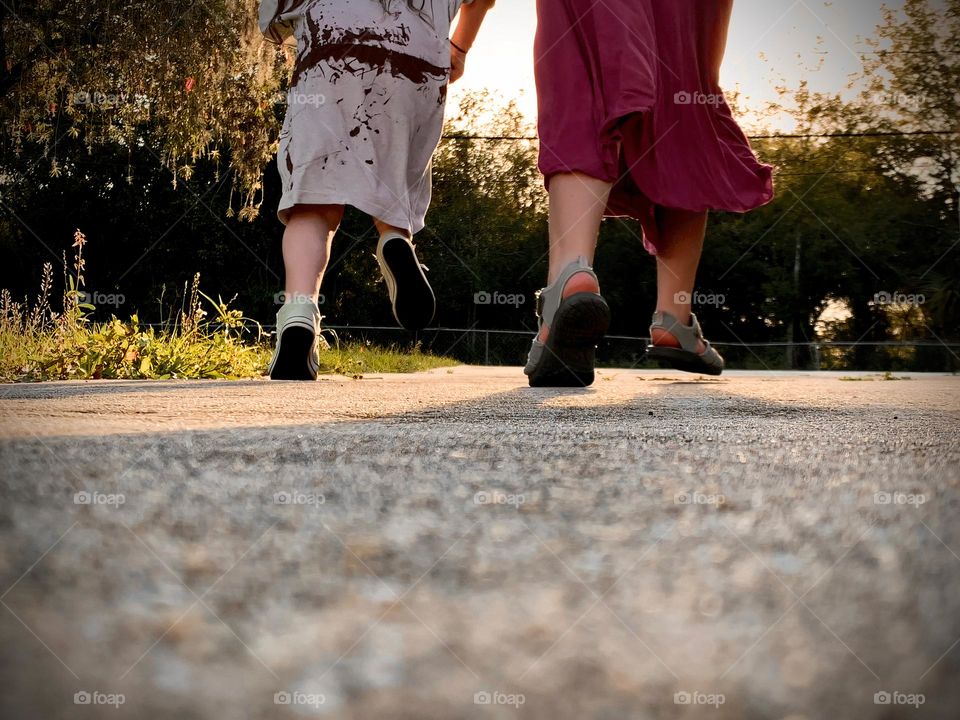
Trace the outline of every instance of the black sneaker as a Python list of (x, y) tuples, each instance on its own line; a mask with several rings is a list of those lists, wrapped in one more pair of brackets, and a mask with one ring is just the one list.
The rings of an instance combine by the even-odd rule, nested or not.
[(316, 380), (319, 367), (319, 359), (318, 350), (321, 339), (319, 333), (321, 317), (318, 307), (312, 300), (296, 300), (283, 305), (277, 315), (277, 344), (267, 371), (272, 380)]
[(380, 237), (376, 252), (376, 257), (387, 286), (394, 316), (398, 323), (407, 330), (414, 331), (427, 327), (434, 317), (436, 304), (434, 294), (424, 272), (426, 268), (419, 262), (413, 243), (407, 238), (397, 233), (386, 233)]

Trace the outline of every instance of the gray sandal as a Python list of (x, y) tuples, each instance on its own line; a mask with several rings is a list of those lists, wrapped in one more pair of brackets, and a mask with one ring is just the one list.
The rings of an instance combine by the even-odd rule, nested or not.
[[(569, 263), (552, 284), (537, 293), (538, 335), (534, 338), (524, 371), (531, 387), (583, 387), (594, 383), (595, 346), (607, 332), (610, 322), (610, 310), (605, 300), (596, 292), (577, 292), (564, 299), (563, 291), (568, 281), (577, 273), (586, 272), (596, 280), (594, 271), (582, 256)], [(550, 329), (546, 343), (539, 342), (539, 331), (545, 325)]]
[[(724, 368), (724, 360), (703, 336), (701, 328), (695, 314), (691, 312), (691, 325), (681, 325), (671, 313), (658, 311), (653, 314), (651, 329), (651, 344), (647, 347), (646, 357), (660, 361), (661, 365), (688, 372), (712, 375), (720, 375)], [(652, 345), (652, 336), (655, 329), (663, 330), (677, 339), (681, 347), (658, 346)], [(704, 353), (697, 353), (698, 341), (703, 341), (705, 348)]]

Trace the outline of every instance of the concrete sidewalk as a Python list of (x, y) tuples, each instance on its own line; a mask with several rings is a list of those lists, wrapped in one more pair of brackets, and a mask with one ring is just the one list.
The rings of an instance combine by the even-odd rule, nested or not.
[(712, 380), (665, 371), (602, 370), (592, 389), (529, 389), (519, 368), (458, 367), (420, 374), (324, 379), (314, 384), (243, 382), (75, 382), (0, 387), (0, 593), (0, 666), (6, 679), (0, 697), (3, 717), (370, 718), (953, 718), (960, 712), (960, 378), (942, 375), (839, 373), (731, 372)]

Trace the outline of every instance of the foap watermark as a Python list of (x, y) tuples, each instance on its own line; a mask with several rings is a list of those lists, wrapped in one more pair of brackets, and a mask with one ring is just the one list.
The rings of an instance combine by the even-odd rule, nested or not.
[(526, 301), (525, 295), (517, 293), (505, 293), (497, 291), (480, 291), (474, 294), (474, 303), (477, 305), (510, 305), (516, 308), (525, 303)]
[(674, 694), (674, 703), (677, 705), (710, 705), (717, 708), (721, 705), (725, 704), (725, 695), (720, 693), (706, 693), (698, 691), (679, 691)]
[(106, 693), (95, 690), (91, 691), (81, 690), (74, 694), (73, 701), (75, 705), (87, 705), (110, 706), (117, 708), (125, 703), (125, 695), (120, 693)]
[(905, 693), (898, 691), (879, 691), (874, 694), (874, 703), (877, 705), (908, 705), (917, 708), (925, 703), (925, 695), (920, 693)]
[(875, 105), (881, 106), (906, 107), (917, 109), (927, 103), (927, 96), (920, 94), (913, 94), (897, 92), (877, 92), (870, 95), (870, 102)]
[(326, 102), (325, 95), (318, 93), (302, 93), (291, 91), (285, 97), (287, 103), (291, 106), (305, 106), (307, 105), (317, 107), (323, 106)]
[(279, 691), (274, 694), (274, 704), (279, 705), (290, 705), (309, 706), (317, 708), (325, 704), (326, 700), (324, 695), (317, 693), (308, 693), (296, 691), (292, 692), (288, 691)]
[(517, 708), (525, 704), (525, 695), (520, 693), (505, 693), (498, 691), (477, 691), (472, 698), (475, 705), (505, 705)]
[(702, 306), (710, 306), (719, 307), (725, 304), (726, 298), (724, 294), (718, 293), (707, 293), (696, 291), (690, 293), (682, 291), (674, 294), (674, 302), (680, 305), (688, 304)]
[(319, 506), (325, 504), (325, 496), (321, 493), (305, 492), (296, 490), (276, 492), (273, 497), (275, 505), (310, 505)]
[(715, 505), (717, 506), (725, 504), (726, 500), (725, 495), (719, 493), (713, 494), (709, 494), (698, 491), (682, 492), (675, 494), (674, 500), (675, 504), (682, 505)]
[(517, 507), (525, 503), (525, 494), (512, 494), (497, 490), (484, 490), (477, 492), (474, 496), (474, 503), (477, 505), (505, 505)]
[(85, 491), (81, 491), (74, 494), (74, 503), (78, 505), (98, 505), (117, 506), (125, 504), (125, 495), (121, 493), (108, 493)]
[(725, 99), (723, 93), (704, 93), (698, 90), (693, 92), (685, 91), (679, 91), (674, 94), (674, 103), (678, 105), (713, 105), (718, 106), (724, 103)]
[(143, 108), (149, 107), (150, 102), (148, 96), (143, 94), (131, 94), (122, 92), (112, 93), (97, 91), (74, 91), (70, 97), (70, 101), (73, 105), (97, 109), (109, 109), (130, 104)]
[(86, 304), (96, 307), (103, 306), (118, 307), (126, 302), (125, 294), (119, 293), (105, 293), (97, 291), (77, 291), (76, 296), (78, 304)]
[(873, 303), (880, 305), (906, 305), (917, 306), (922, 305), (925, 301), (925, 296), (922, 294), (909, 294), (897, 292), (889, 293), (891, 292), (882, 291), (876, 293), (873, 297)]
[(916, 507), (926, 502), (926, 496), (921, 493), (907, 493), (895, 491), (893, 492), (881, 492), (874, 493), (874, 504), (879, 505), (911, 505)]
[[(309, 295), (298, 293), (287, 293), (282, 291), (274, 294), (273, 298), (276, 305), (283, 305), (287, 303), (294, 303), (313, 302), (313, 297)], [(317, 304), (322, 306), (325, 302), (325, 296), (319, 293), (317, 300)]]

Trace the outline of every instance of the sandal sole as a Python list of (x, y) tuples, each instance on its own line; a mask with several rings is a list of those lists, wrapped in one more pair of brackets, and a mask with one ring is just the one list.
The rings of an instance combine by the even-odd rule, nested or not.
[(661, 367), (670, 368), (692, 373), (718, 376), (722, 374), (723, 368), (714, 366), (705, 362), (695, 353), (677, 348), (653, 346), (648, 346), (646, 353), (648, 359), (657, 360)]
[(314, 342), (314, 334), (305, 328), (297, 327), (289, 327), (283, 331), (276, 360), (270, 374), (271, 379), (280, 380), (315, 381), (315, 377), (310, 371), (308, 359)]
[(595, 293), (577, 293), (563, 300), (554, 317), (554, 326), (551, 330), (539, 364), (529, 375), (529, 386), (534, 387), (586, 387), (594, 382), (595, 349), (599, 341), (605, 336), (610, 324), (610, 308), (604, 299)]

